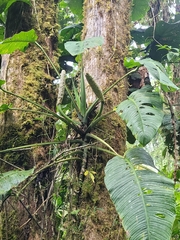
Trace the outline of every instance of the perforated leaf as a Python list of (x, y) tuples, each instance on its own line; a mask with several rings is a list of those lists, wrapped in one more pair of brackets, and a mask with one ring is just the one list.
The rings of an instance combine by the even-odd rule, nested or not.
[(158, 93), (156, 92), (152, 92), (152, 87), (150, 86), (146, 86), (136, 91), (131, 94), (130, 95), (127, 100), (124, 101), (119, 104), (116, 111), (121, 118), (126, 122), (128, 127), (137, 140), (143, 145), (145, 145), (150, 142), (155, 135), (163, 120), (162, 101)]
[(175, 211), (174, 188), (173, 181), (152, 171), (143, 168), (142, 165), (145, 164), (153, 167), (153, 161), (149, 154), (145, 152), (145, 150), (141, 148), (136, 148), (134, 149), (128, 150), (124, 158), (117, 156), (111, 159), (107, 164), (105, 170), (105, 183), (111, 198), (122, 220), (123, 226), (127, 233), (128, 239), (133, 240), (143, 240), (147, 239), (154, 240), (170, 240), (172, 231), (172, 227), (175, 219)]

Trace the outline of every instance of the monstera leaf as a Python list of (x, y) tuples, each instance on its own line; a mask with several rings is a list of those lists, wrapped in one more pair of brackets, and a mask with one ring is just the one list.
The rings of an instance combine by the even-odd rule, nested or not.
[(156, 92), (152, 92), (152, 87), (150, 86), (146, 86), (141, 89), (134, 92), (128, 97), (128, 99), (119, 104), (116, 111), (121, 118), (127, 123), (127, 126), (138, 141), (144, 146), (152, 140), (161, 124), (163, 119), (162, 105), (162, 101), (158, 93)]
[(122, 221), (123, 226), (126, 231), (128, 239), (135, 240), (143, 240), (147, 239), (152, 240), (170, 240), (172, 231), (173, 224), (175, 219), (175, 211), (174, 188), (173, 181), (149, 169), (155, 169), (152, 158), (150, 156), (143, 148), (136, 148), (127, 151), (124, 158), (119, 156), (112, 158), (107, 164), (105, 170), (105, 183), (111, 198)]

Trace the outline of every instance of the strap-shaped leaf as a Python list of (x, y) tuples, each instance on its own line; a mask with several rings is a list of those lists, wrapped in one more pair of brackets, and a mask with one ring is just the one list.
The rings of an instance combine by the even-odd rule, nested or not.
[(162, 122), (163, 116), (162, 105), (162, 101), (158, 93), (154, 92), (152, 92), (152, 87), (150, 86), (146, 86), (141, 89), (134, 92), (128, 97), (128, 99), (119, 104), (116, 111), (122, 119), (126, 121), (128, 127), (132, 132), (132, 133), (139, 142), (143, 145), (145, 145), (150, 142), (155, 135)]
[(124, 158), (117, 156), (111, 159), (107, 164), (105, 170), (105, 183), (111, 198), (122, 220), (123, 226), (127, 233), (129, 239), (134, 240), (170, 240), (171, 236), (173, 224), (175, 217), (174, 182), (167, 178), (149, 170), (141, 168), (143, 170), (136, 170), (138, 165), (146, 164), (150, 161), (150, 167), (152, 164), (152, 160), (148, 153), (144, 150), (139, 148), (137, 149), (132, 149), (127, 152)]
[(21, 170), (23, 171), (14, 170), (3, 173), (0, 174), (0, 195), (5, 195), (8, 191), (14, 187), (16, 187), (23, 181), (28, 177), (33, 174), (34, 170), (35, 169), (32, 169), (28, 170)]

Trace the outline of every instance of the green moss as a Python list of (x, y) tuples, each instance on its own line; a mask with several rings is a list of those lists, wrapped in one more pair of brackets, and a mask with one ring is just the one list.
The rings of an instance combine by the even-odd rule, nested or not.
[[(54, 110), (55, 106), (55, 98), (56, 94), (52, 85), (52, 80), (57, 75), (40, 49), (35, 44), (30, 44), (29, 48), (24, 52), (16, 52), (10, 55), (6, 73), (7, 79), (6, 89), (14, 93), (25, 97), (50, 109)], [(20, 111), (9, 111), (1, 116), (2, 124), (0, 127), (0, 150), (16, 147), (32, 143), (48, 141), (52, 136), (52, 127), (53, 123), (52, 119), (46, 117), (40, 114), (27, 112), (19, 110)], [(56, 7), (53, 0), (46, 1), (42, 0), (31, 3), (34, 8), (31, 12), (35, 13), (32, 22), (29, 18), (29, 22), (36, 31), (38, 38), (38, 43), (40, 43), (57, 68), (59, 68), (57, 61), (60, 53), (56, 52), (57, 42), (57, 35), (59, 26), (55, 22), (55, 15)], [(6, 215), (2, 215), (3, 226), (2, 239), (10, 239), (12, 240), (28, 238), (27, 234), (30, 233), (32, 238), (40, 238), (42, 232), (34, 221), (26, 222), (29, 218), (29, 214), (17, 200), (10, 197), (6, 203)], [(39, 166), (39, 164), (44, 165), (47, 159), (48, 148), (40, 148), (29, 151), (10, 151), (7, 153), (0, 154), (2, 159), (22, 168), (28, 169), (35, 165)], [(31, 213), (35, 212), (41, 203), (44, 189), (43, 188), (41, 193), (34, 189), (34, 186), (28, 186), (20, 197)], [(25, 110), (40, 111), (37, 107), (18, 98), (6, 94), (2, 94), (3, 103), (12, 103), (14, 108)], [(48, 215), (48, 224), (43, 228), (49, 228), (42, 238), (45, 239), (52, 239), (52, 229), (50, 226), (54, 220), (49, 218), (49, 205), (45, 213)], [(1, 162), (0, 171), (7, 171), (13, 168), (9, 165)], [(40, 207), (38, 214), (38, 221), (44, 223), (44, 213)], [(21, 229), (18, 227), (25, 224)], [(48, 175), (48, 179), (50, 182), (50, 176)], [(10, 31), (13, 29), (7, 29)]]
[[(14, 210), (12, 210), (8, 216), (4, 216), (6, 215), (2, 213), (2, 218), (4, 221), (4, 222), (2, 221), (2, 227), (3, 225), (2, 232), (2, 236), (6, 236), (6, 238), (2, 238), (2, 239), (13, 240), (17, 240), (19, 239), (18, 236), (20, 234), (20, 230), (18, 226), (18, 222), (16, 214), (16, 211)], [(13, 222), (13, 229), (10, 228), (10, 227)]]
[[(4, 135), (3, 133), (0, 137), (0, 148), (1, 150), (5, 150), (11, 148), (25, 145), (27, 142), (27, 140), (26, 135), (23, 134), (22, 129), (19, 128), (18, 125), (14, 124), (13, 126), (13, 124), (10, 126), (5, 128)], [(30, 154), (29, 151), (17, 151), (19, 152), (14, 151), (10, 151), (7, 153), (1, 153), (0, 155), (2, 159), (6, 161), (22, 168), (24, 168), (26, 169), (31, 167), (29, 163)], [(1, 164), (1, 171), (10, 170), (10, 166), (7, 164)]]

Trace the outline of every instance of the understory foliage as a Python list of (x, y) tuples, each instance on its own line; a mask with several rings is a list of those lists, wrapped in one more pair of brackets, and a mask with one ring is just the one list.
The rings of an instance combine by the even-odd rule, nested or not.
[[(35, 31), (21, 32), (9, 38), (3, 39), (5, 14), (10, 6), (7, 1), (0, 5), (0, 17), (2, 24), (0, 28), (0, 54), (10, 54), (17, 50), (25, 51), (30, 43), (41, 49), (57, 74), (57, 78), (54, 82), (58, 89), (56, 113), (26, 98), (7, 91), (3, 86), (5, 82), (4, 79), (0, 80), (0, 90), (32, 104), (37, 108), (37, 112), (51, 117), (56, 120), (56, 136), (53, 142), (14, 147), (10, 149), (0, 150), (1, 154), (11, 151), (17, 151), (21, 149), (32, 148), (38, 145), (53, 145), (53, 152), (52, 161), (40, 169), (16, 170), (0, 173), (0, 198), (2, 205), (11, 194), (20, 195), (18, 184), (27, 179), (29, 183), (43, 170), (56, 166), (54, 192), (52, 199), (59, 224), (58, 225), (59, 239), (66, 239), (66, 230), (63, 223), (70, 209), (67, 196), (72, 181), (71, 172), (75, 161), (79, 163), (79, 174), (76, 188), (77, 196), (81, 193), (83, 178), (90, 178), (92, 186), (98, 173), (86, 169), (88, 156), (93, 149), (100, 152), (106, 152), (112, 156), (105, 167), (105, 184), (112, 200), (121, 219), (128, 238), (132, 240), (147, 239), (154, 240), (179, 239), (180, 233), (180, 209), (179, 180), (180, 176), (179, 167), (179, 144), (180, 118), (177, 103), (174, 99), (179, 92), (180, 75), (175, 74), (175, 70), (180, 72), (179, 68), (180, 52), (180, 27), (179, 23), (180, 15), (177, 11), (175, 16), (169, 16), (171, 9), (167, 7), (166, 13), (169, 13), (168, 21), (159, 9), (165, 5), (167, 1), (163, 1), (161, 7), (159, 1), (142, 1), (134, 0), (132, 10), (132, 23), (134, 27), (131, 32), (132, 38), (129, 55), (124, 60), (124, 65), (127, 69), (127, 74), (121, 77), (111, 86), (103, 92), (92, 77), (87, 73), (83, 72), (83, 64), (81, 60), (81, 54), (87, 49), (103, 45), (103, 37), (95, 37), (81, 41), (80, 37), (83, 26), (81, 22), (82, 18), (82, 1), (77, 1), (77, 6), (71, 1), (60, 1), (60, 7), (59, 20), (63, 26), (59, 33), (59, 46), (61, 53), (59, 61), (62, 71), (58, 71), (38, 41)], [(128, 137), (127, 151), (122, 157), (104, 140), (93, 134), (92, 132), (102, 120), (114, 112), (126, 122)], [(104, 103), (106, 94), (119, 82), (125, 78), (131, 79), (130, 91), (126, 100), (107, 113), (103, 114)], [(168, 166), (168, 161), (164, 161), (164, 165), (158, 165), (158, 158), (156, 163), (148, 150), (149, 143), (159, 144), (160, 135), (165, 143), (158, 153), (159, 158), (172, 158), (171, 170)], [(86, 103), (85, 77), (96, 96), (96, 100), (88, 107)], [(0, 112), (13, 111), (13, 104), (3, 103), (0, 107)], [(146, 83), (139, 71), (144, 66), (151, 82)], [(77, 217), (78, 211), (71, 210), (71, 215)], [(141, 25), (138, 29), (135, 23), (141, 19)], [(143, 19), (144, 15), (145, 10), (148, 15)], [(66, 13), (68, 22), (64, 20)], [(82, 66), (77, 69), (77, 63)], [(142, 24), (146, 25), (145, 29)]]

